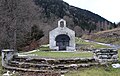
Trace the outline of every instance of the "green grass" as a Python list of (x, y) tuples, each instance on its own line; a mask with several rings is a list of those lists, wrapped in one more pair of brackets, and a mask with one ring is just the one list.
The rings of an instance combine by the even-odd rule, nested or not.
[(106, 43), (110, 44), (108, 43), (120, 45), (120, 39), (116, 37), (96, 37), (98, 38), (94, 38), (93, 40), (99, 42)]
[(79, 38), (76, 38), (76, 44), (79, 44), (84, 45), (79, 47), (84, 48), (93, 49), (104, 48), (110, 48), (110, 47), (103, 45), (98, 44), (91, 42), (86, 42), (83, 40)]
[(2, 75), (5, 71), (4, 67), (3, 69), (2, 67), (1, 56), (0, 57), (0, 76), (2, 76)]
[(66, 76), (120, 76), (120, 69), (115, 69), (111, 67), (92, 67), (90, 68), (83, 68), (78, 71), (71, 71), (68, 73), (64, 75)]
[(94, 40), (98, 42), (109, 43), (113, 43), (114, 44), (116, 42), (120, 41), (118, 38), (109, 37), (103, 38), (104, 37), (100, 37)]
[[(97, 67), (86, 68), (82, 68), (78, 70), (74, 71), (76, 70), (72, 71), (71, 71), (65, 74), (65, 76), (120, 76), (120, 68), (116, 69), (111, 67), (110, 65), (110, 67), (96, 66)], [(118, 50), (118, 56), (120, 57), (120, 50)], [(120, 58), (119, 59), (120, 62)]]
[(48, 47), (40, 47), (39, 50), (44, 51), (49, 51), (52, 50)]
[[(101, 66), (97, 67), (85, 68), (80, 68), (80, 69), (76, 71), (77, 70), (71, 71), (65, 74), (65, 76), (120, 76), (120, 69), (115, 69), (111, 67), (106, 68), (104, 67), (99, 67)], [(93, 55), (92, 53), (88, 52), (54, 52), (46, 51), (48, 52), (42, 51), (38, 51), (30, 54), (36, 54), (42, 57), (46, 57), (59, 58), (64, 58), (79, 57), (92, 57)], [(81, 47), (83, 48), (87, 48), (85, 47), (89, 48), (87, 47), (94, 48), (109, 48), (109, 47), (98, 44), (87, 42), (84, 41), (84, 40), (76, 38), (76, 43), (78, 44), (80, 44), (85, 45)], [(1, 63), (0, 64), (0, 76), (2, 76), (2, 74), (3, 74), (5, 70), (2, 68)], [(49, 50), (49, 48), (47, 47), (43, 47), (38, 50)], [(120, 51), (119, 49), (119, 54), (118, 54), (120, 58)], [(1, 61), (1, 56), (0, 58), (0, 63)], [(120, 62), (120, 59), (119, 60)]]
[(59, 58), (66, 58), (79, 57), (92, 57), (93, 55), (93, 53), (89, 52), (53, 52), (47, 51), (49, 52), (40, 51), (35, 52), (30, 54), (35, 54), (42, 57), (46, 57)]
[[(53, 52), (47, 51), (45, 50), (50, 50), (49, 47), (40, 47), (39, 50), (41, 51), (34, 52), (30, 54), (35, 54), (42, 57), (49, 57), (58, 58), (62, 58), (75, 57), (91, 57), (94, 55), (92, 53), (88, 52)], [(80, 44), (84, 46), (80, 46), (82, 51), (82, 49), (84, 49), (88, 48), (87, 49), (93, 48), (91, 49), (102, 48), (109, 48), (109, 47), (94, 43), (90, 42), (86, 42), (83, 40), (79, 38), (76, 38), (76, 44)], [(43, 50), (44, 50), (44, 51), (43, 52)], [(45, 53), (45, 51), (46, 51), (46, 52)]]

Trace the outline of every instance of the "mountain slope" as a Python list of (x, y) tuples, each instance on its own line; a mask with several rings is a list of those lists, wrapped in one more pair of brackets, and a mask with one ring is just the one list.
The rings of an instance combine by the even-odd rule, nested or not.
[(93, 40), (99, 42), (107, 43), (111, 44), (115, 44), (120, 45), (120, 28), (116, 28), (114, 29), (105, 31), (94, 33), (95, 34), (85, 36), (84, 34), (83, 38), (85, 39), (88, 39)]
[[(57, 27), (57, 21), (62, 18), (66, 20), (67, 22), (68, 27), (72, 29), (76, 32), (76, 36), (82, 36), (83, 34), (90, 33), (102, 30), (106, 30), (112, 27), (112, 23), (108, 21), (100, 16), (93, 13), (89, 11), (78, 8), (70, 5), (61, 0), (1, 0), (0, 3), (0, 42), (0, 49), (10, 48), (12, 49), (16, 47), (18, 48), (16, 49), (27, 50), (31, 50), (36, 48), (40, 45), (46, 43), (48, 43), (48, 35), (49, 31)], [(24, 47), (24, 49), (21, 49), (21, 47)]]
[(105, 20), (107, 24), (110, 22), (100, 16), (89, 11), (85, 10), (72, 6), (70, 6), (70, 5), (66, 3), (61, 0), (35, 0), (35, 4), (39, 6), (40, 7), (44, 8), (43, 13), (44, 11), (44, 13), (47, 18), (51, 18), (52, 14), (53, 14), (59, 18), (64, 18), (66, 16), (69, 20), (71, 17), (73, 24), (71, 24), (71, 27), (79, 26), (83, 29), (81, 30), (85, 30), (92, 31), (97, 29), (97, 23), (100, 22), (105, 22)]

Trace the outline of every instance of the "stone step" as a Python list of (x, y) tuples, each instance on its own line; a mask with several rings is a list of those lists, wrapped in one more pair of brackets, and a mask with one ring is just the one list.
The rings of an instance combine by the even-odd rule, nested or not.
[(62, 70), (73, 69), (77, 69), (83, 67), (87, 67), (91, 66), (98, 65), (98, 63), (89, 63), (75, 64), (59, 64), (55, 65), (47, 64), (41, 64), (29, 63), (23, 62), (11, 61), (8, 65), (13, 67), (24, 68), (28, 69), (33, 68), (31, 69), (45, 70), (54, 70), (52, 69), (57, 70)]
[(94, 58), (56, 58), (58, 59), (54, 58), (41, 58), (37, 56), (35, 57), (31, 56), (33, 57), (27, 56), (20, 56), (22, 57), (18, 56), (16, 56), (7, 64), (8, 66), (8, 70), (9, 68), (14, 70), (14, 69), (18, 70), (29, 71), (39, 71), (43, 70), (41, 71), (57, 70), (63, 71), (66, 70), (74, 69), (78, 69), (82, 67), (88, 67), (96, 65), (98, 65), (98, 64), (95, 60)]
[(39, 64), (27, 62), (22, 62), (14, 61), (10, 61), (11, 64), (22, 65), (22, 64), (26, 65), (37, 66), (42, 66), (47, 67), (45, 66), (49, 67), (48, 66), (47, 64)]
[(38, 70), (43, 69), (41, 70), (46, 69), (48, 70), (49, 68), (51, 71), (50, 67), (51, 69), (51, 66), (46, 64), (39, 64), (35, 63), (23, 62), (14, 61), (10, 61), (8, 65), (14, 67), (16, 67), (17, 65), (17, 67), (29, 69), (29, 68), (36, 69), (40, 69)]
[(60, 65), (50, 66), (54, 69), (59, 69), (63, 70), (70, 69), (75, 69), (76, 70), (80, 68), (93, 66), (99, 65), (100, 64), (96, 63), (84, 64), (86, 63), (82, 64), (74, 64), (66, 65), (62, 64), (64, 65)]
[(4, 66), (5, 69), (12, 70), (20, 71), (29, 72), (36, 72), (43, 73), (50, 72), (54, 72), (54, 70), (41, 70), (29, 69), (24, 68), (14, 67), (8, 65)]
[(90, 63), (95, 62), (95, 59), (93, 58), (67, 58), (63, 59), (65, 58), (61, 59), (48, 58), (50, 59), (46, 58), (33, 57), (35, 58), (31, 57), (16, 57), (12, 59), (14, 60), (12, 61), (26, 62), (28, 62), (40, 64), (52, 64), (50, 65), (57, 64), (76, 64), (83, 63), (87, 63), (92, 62)]
[(11, 60), (21, 62), (26, 62), (37, 63), (35, 62), (40, 63), (44, 63), (45, 65), (46, 61), (46, 60), (41, 58), (37, 58), (27, 57), (17, 57), (19, 56), (15, 57)]
[[(54, 75), (54, 76), (61, 76), (61, 74), (64, 74), (67, 73), (69, 70), (58, 70), (57, 72), (56, 70), (37, 70), (37, 69), (26, 69), (26, 68), (18, 68), (18, 67), (12, 67), (12, 66), (7, 65), (3, 67), (8, 70), (15, 70), (15, 71), (18, 71), (23, 73), (30, 73), (31, 72), (31, 73), (34, 73), (34, 74), (37, 73), (38, 74), (39, 72), (40, 76), (42, 76), (42, 75), (44, 76), (45, 75), (46, 76), (47, 75), (48, 76)], [(50, 75), (48, 75), (49, 73)], [(41, 75), (41, 74), (43, 74)], [(33, 76), (33, 75), (32, 76)]]

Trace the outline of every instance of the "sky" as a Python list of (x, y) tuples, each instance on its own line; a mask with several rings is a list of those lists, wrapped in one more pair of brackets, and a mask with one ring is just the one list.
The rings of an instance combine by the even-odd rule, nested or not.
[(84, 9), (88, 10), (99, 15), (112, 22), (118, 23), (119, 21), (120, 23), (120, 0), (62, 0), (70, 4), (71, 5)]

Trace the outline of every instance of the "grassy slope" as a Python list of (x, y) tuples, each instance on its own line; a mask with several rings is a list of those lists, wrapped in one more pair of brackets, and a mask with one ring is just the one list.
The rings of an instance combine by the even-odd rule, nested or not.
[[(120, 74), (120, 69), (114, 69), (110, 67), (109, 68), (99, 67), (93, 67), (89, 68), (82, 68), (77, 71), (71, 71), (64, 75), (67, 76), (119, 76)], [(2, 75), (4, 71), (4, 69), (2, 69), (1, 63), (0, 64), (0, 76), (2, 76)], [(119, 51), (119, 56), (120, 58), (120, 49)], [(1, 57), (0, 58), (0, 62), (1, 62)], [(17, 76), (17, 75), (16, 74), (16, 76)], [(120, 59), (119, 59), (119, 60), (120, 60)]]
[[(79, 52), (74, 52), (76, 53), (72, 52), (48, 52), (50, 51), (45, 52), (40, 50), (49, 50), (49, 47), (43, 47), (42, 49), (42, 47), (39, 49), (40, 51), (32, 53), (30, 54), (36, 54), (42, 57), (48, 57), (61, 58), (66, 57), (64, 58), (69, 57), (91, 57), (94, 55), (92, 53), (88, 52), (81, 52), (83, 53)], [(76, 38), (76, 44), (79, 44), (84, 46), (80, 46), (82, 51), (83, 48), (89, 48), (87, 49), (91, 48), (93, 49), (94, 48), (109, 48), (109, 47), (98, 44), (87, 42), (86, 42), (83, 40), (79, 38)]]
[[(120, 76), (120, 68), (116, 69), (112, 68), (111, 66), (107, 67), (102, 67), (98, 66), (100, 67), (96, 66), (97, 67), (86, 68), (82, 68), (77, 71), (73, 70), (75, 71), (71, 71), (64, 75), (67, 76)], [(118, 50), (118, 54), (120, 58), (120, 50)], [(120, 63), (120, 59), (119, 57), (119, 61)]]
[[(120, 74), (120, 69), (114, 69), (110, 67), (109, 68), (101, 67), (93, 67), (89, 68), (82, 68), (77, 71), (73, 70), (75, 71), (71, 71), (64, 75), (67, 76), (119, 76)], [(40, 51), (42, 52), (35, 52), (35, 54), (39, 54), (40, 56), (55, 57), (89, 57), (93, 55), (90, 53), (74, 53), (70, 52), (72, 53), (69, 53), (65, 52), (67, 53), (57, 52), (44, 52)], [(102, 48), (107, 46), (104, 46), (100, 45), (87, 42), (84, 41), (80, 39), (75, 41), (78, 41), (75, 43), (79, 44), (83, 44), (87, 46), (90, 46), (91, 45), (95, 48)], [(0, 64), (0, 76), (2, 76), (2, 75), (4, 71), (4, 69), (2, 69), (1, 63)], [(120, 49), (119, 51), (119, 58), (120, 56)], [(1, 57), (0, 58), (0, 62), (1, 62)]]
[(83, 40), (79, 38), (76, 38), (76, 44), (78, 44), (85, 45), (80, 48), (87, 48), (85, 47), (94, 49), (99, 48), (108, 48), (110, 47), (106, 46), (94, 43), (90, 42), (86, 42)]
[(85, 35), (81, 38), (93, 40), (99, 42), (107, 43), (114, 44), (119, 44), (120, 46), (120, 28), (115, 28), (115, 29), (103, 31), (95, 33), (91, 35)]
[(67, 76), (120, 76), (120, 69), (115, 69), (111, 67), (106, 68), (104, 67), (93, 67), (89, 68), (83, 68), (78, 71), (72, 71), (64, 75)]
[(82, 52), (46, 52), (42, 51), (38, 51), (34, 53), (31, 54), (36, 54), (42, 57), (46, 57), (59, 58), (65, 58), (78, 57), (92, 57), (94, 55), (92, 53), (84, 52), (80, 53)]
[(1, 57), (0, 55), (0, 76), (2, 76), (2, 74), (6, 71), (4, 70), (6, 69), (2, 68)]
[[(86, 68), (82, 68), (77, 71), (71, 71), (64, 75), (67, 76), (120, 76), (120, 69), (115, 69), (110, 66), (111, 67), (101, 67), (95, 66), (97, 67)], [(99, 47), (97, 48), (106, 47), (104, 46), (103, 46), (92, 44), (96, 46), (93, 47)], [(86, 44), (90, 44), (92, 43), (84, 42), (84, 41), (82, 43)], [(118, 51), (119, 53), (118, 54), (120, 58), (120, 50)], [(81, 41), (81, 40), (80, 39), (80, 41)], [(120, 59), (119, 60), (120, 62)]]

